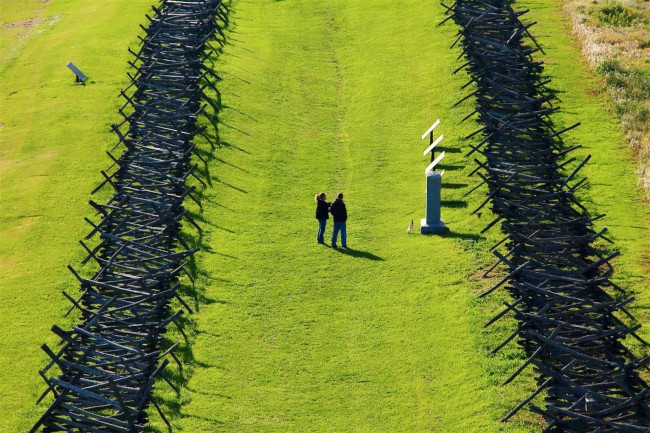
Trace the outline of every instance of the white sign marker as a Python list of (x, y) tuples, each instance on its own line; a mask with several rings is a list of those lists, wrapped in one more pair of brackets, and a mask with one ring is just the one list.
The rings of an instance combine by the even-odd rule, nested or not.
[(430, 173), (437, 164), (442, 160), (445, 155), (445, 154), (444, 150), (430, 165), (426, 168), (425, 173), (426, 174)]
[(440, 119), (438, 119), (422, 136), (422, 140), (424, 140), (429, 134), (433, 132), (433, 131), (440, 123)]
[(439, 135), (441, 136), (437, 138), (435, 142), (434, 142), (424, 151), (423, 156), (425, 156), (435, 148), (443, 139), (443, 135)]

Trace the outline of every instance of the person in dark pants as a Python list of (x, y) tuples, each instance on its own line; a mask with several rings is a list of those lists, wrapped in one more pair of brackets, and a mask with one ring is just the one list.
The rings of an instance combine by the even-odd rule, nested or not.
[(345, 203), (343, 201), (343, 193), (339, 193), (335, 201), (331, 204), (330, 211), (333, 217), (334, 225), (332, 239), (332, 248), (337, 248), (336, 241), (340, 230), (341, 235), (341, 242), (342, 248), (347, 248), (347, 237), (346, 230), (347, 212)]
[(326, 195), (323, 191), (322, 193), (316, 195), (315, 200), (317, 204), (316, 211), (316, 219), (318, 220), (319, 226), (317, 238), (319, 244), (324, 244), (324, 234), (326, 227), (326, 223), (329, 218), (329, 208), (331, 204), (326, 201)]

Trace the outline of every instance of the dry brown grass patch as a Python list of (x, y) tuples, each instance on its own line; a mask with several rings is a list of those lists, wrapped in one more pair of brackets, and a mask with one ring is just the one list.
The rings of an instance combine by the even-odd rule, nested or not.
[(650, 2), (641, 0), (565, 0), (565, 10), (572, 19), (574, 33), (581, 43), (583, 53), (592, 67), (600, 72), (606, 82), (620, 120), (622, 131), (626, 134), (631, 148), (639, 158), (637, 172), (640, 185), (645, 189), (647, 198), (650, 199), (650, 122), (648, 118), (650, 110)]

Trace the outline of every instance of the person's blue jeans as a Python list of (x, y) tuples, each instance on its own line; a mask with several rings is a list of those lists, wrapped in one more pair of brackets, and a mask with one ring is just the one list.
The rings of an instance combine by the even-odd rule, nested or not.
[(319, 243), (324, 243), (324, 231), (325, 233), (327, 219), (318, 219), (319, 226), (317, 239)]
[(332, 242), (332, 247), (336, 247), (336, 241), (340, 230), (341, 236), (341, 243), (343, 248), (347, 248), (347, 244), (346, 223), (344, 222), (334, 222), (333, 229), (332, 239), (331, 244)]

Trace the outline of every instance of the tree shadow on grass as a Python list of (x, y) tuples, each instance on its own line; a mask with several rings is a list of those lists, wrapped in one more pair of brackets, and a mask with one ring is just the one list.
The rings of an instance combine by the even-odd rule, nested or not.
[(439, 235), (446, 238), (454, 238), (468, 240), (476, 240), (474, 241), (483, 240), (487, 239), (483, 236), (479, 234), (471, 233), (462, 233), (451, 231), (447, 231), (446, 233)]
[(463, 169), (466, 166), (462, 165), (452, 165), (442, 164), (436, 167), (439, 170), (451, 171)]
[(385, 259), (369, 252), (365, 251), (357, 250), (349, 248), (344, 249), (340, 248), (334, 249), (342, 254), (350, 256), (357, 258), (361, 258), (370, 260), (375, 261), (384, 261)]
[(442, 189), (459, 189), (467, 187), (469, 185), (466, 183), (443, 183), (442, 187), (444, 188)]
[(461, 153), (464, 151), (460, 148), (455, 148), (441, 147), (440, 150), (444, 151), (447, 153)]
[(445, 207), (450, 208), (464, 208), (468, 207), (468, 205), (467, 201), (461, 200), (441, 200), (441, 205), (444, 209)]

